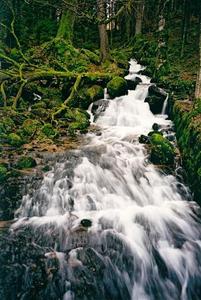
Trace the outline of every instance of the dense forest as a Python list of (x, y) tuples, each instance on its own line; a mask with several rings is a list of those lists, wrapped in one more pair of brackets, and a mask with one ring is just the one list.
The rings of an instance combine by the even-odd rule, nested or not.
[[(199, 300), (201, 296), (200, 208), (201, 202), (201, 0), (0, 0), (0, 266), (0, 300), (28, 299), (77, 300), (157, 300), (164, 299)], [(136, 245), (132, 245), (131, 231), (140, 237)], [(134, 210), (136, 215), (131, 217), (130, 200), (135, 202)], [(73, 231), (75, 226), (78, 237), (69, 242)], [(68, 225), (62, 221), (68, 212)], [(64, 258), (60, 253), (67, 253), (68, 259)], [(146, 206), (146, 213), (138, 209)], [(105, 212), (97, 215), (93, 211)], [(77, 226), (78, 218), (82, 222)], [(72, 246), (76, 239), (77, 246)], [(65, 225), (69, 231), (65, 233)], [(169, 243), (167, 249), (164, 243)]]

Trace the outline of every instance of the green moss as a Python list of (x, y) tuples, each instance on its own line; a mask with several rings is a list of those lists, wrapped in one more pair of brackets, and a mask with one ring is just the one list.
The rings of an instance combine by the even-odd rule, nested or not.
[(104, 91), (102, 87), (98, 85), (93, 85), (93, 86), (87, 89), (87, 96), (88, 94), (90, 98), (93, 102), (94, 101), (98, 100), (104, 97)]
[(170, 165), (174, 164), (174, 156), (175, 158), (174, 146), (165, 138), (159, 133), (155, 133), (150, 136), (151, 148), (150, 161), (155, 164), (164, 165)]
[(39, 121), (30, 119), (28, 119), (24, 121), (21, 129), (22, 129), (24, 135), (31, 137), (29, 136), (31, 136), (40, 128), (41, 124)]
[(32, 109), (42, 109), (40, 108), (45, 109), (47, 108), (47, 104), (43, 101), (39, 101), (39, 102), (34, 104), (33, 106), (32, 104)]
[(15, 125), (13, 121), (10, 117), (3, 117), (0, 122), (0, 134), (7, 134), (12, 132), (15, 127)]
[(50, 123), (48, 123), (44, 125), (41, 130), (43, 134), (45, 134), (48, 138), (52, 139), (56, 137), (57, 135), (58, 137), (58, 131), (55, 129), (53, 127)]
[(180, 148), (182, 154), (182, 158), (183, 164), (187, 172), (188, 176), (188, 182), (192, 189), (195, 195), (195, 200), (201, 204), (201, 178), (200, 174), (201, 158), (201, 121), (200, 100), (198, 100), (194, 103), (189, 101), (175, 101), (173, 109), (173, 118), (175, 125), (178, 144)]
[(0, 164), (0, 183), (4, 182), (7, 177), (7, 173), (8, 171), (5, 165), (4, 164)]
[(24, 143), (22, 139), (18, 134), (14, 133), (10, 133), (8, 136), (8, 140), (9, 144), (15, 147), (19, 147)]
[(68, 128), (70, 135), (74, 135), (77, 130), (81, 131), (85, 130), (89, 127), (90, 123), (89, 118), (90, 118), (87, 112), (79, 109), (74, 109), (70, 111), (69, 110), (67, 114), (66, 112), (65, 118), (66, 117), (72, 121), (69, 125), (69, 128)]
[(23, 169), (32, 168), (36, 166), (37, 164), (35, 159), (31, 157), (29, 157), (24, 156), (20, 158), (17, 162), (16, 167), (19, 169)]
[(126, 80), (120, 77), (117, 76), (113, 78), (107, 85), (108, 92), (111, 98), (113, 98), (121, 96), (125, 94), (126, 94), (127, 90), (127, 84)]

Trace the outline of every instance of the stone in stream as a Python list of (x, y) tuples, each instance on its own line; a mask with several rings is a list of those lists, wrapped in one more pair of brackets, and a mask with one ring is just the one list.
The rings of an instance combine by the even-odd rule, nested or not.
[(109, 96), (113, 99), (113, 98), (121, 96), (126, 94), (128, 90), (127, 83), (127, 82), (124, 78), (116, 76), (107, 84), (107, 88)]
[(155, 114), (160, 114), (162, 110), (163, 106), (163, 104), (167, 96), (167, 94), (164, 90), (160, 88), (155, 85), (151, 85), (148, 90), (148, 96), (146, 97), (145, 102), (147, 102), (149, 104), (151, 112)]
[(128, 88), (128, 90), (135, 90), (136, 86), (140, 83), (142, 82), (141, 78), (140, 78), (136, 76), (133, 80), (129, 79), (126, 79)]

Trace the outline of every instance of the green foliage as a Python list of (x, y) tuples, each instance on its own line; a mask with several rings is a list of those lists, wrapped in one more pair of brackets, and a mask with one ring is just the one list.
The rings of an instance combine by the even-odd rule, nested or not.
[(201, 157), (201, 119), (200, 100), (197, 100), (194, 106), (192, 102), (182, 101), (176, 101), (174, 105), (173, 114), (173, 118), (176, 128), (177, 138), (178, 144), (181, 150), (182, 154), (183, 163), (185, 167), (188, 174), (188, 181), (192, 188), (195, 194), (195, 200), (201, 203), (201, 179), (200, 175)]
[(22, 128), (21, 128), (24, 135), (30, 137), (34, 134), (35, 134), (38, 129), (39, 129), (41, 125), (39, 121), (38, 120), (26, 119), (23, 123)]
[(52, 139), (56, 137), (57, 135), (58, 137), (58, 131), (55, 129), (53, 127), (50, 123), (46, 123), (41, 129), (42, 133), (44, 133), (48, 138)]
[(7, 177), (9, 175), (7, 173), (8, 171), (5, 165), (4, 164), (0, 164), (0, 183), (3, 183)]
[(24, 143), (22, 139), (18, 134), (14, 133), (10, 133), (8, 136), (8, 143), (13, 146), (15, 147), (19, 147), (22, 146), (23, 142)]
[(15, 127), (15, 125), (13, 121), (10, 117), (3, 117), (0, 122), (0, 135), (3, 134), (7, 134), (12, 132)]
[(117, 76), (113, 78), (107, 85), (108, 92), (111, 98), (119, 97), (120, 96), (126, 94), (127, 90), (127, 84), (126, 80), (120, 77)]
[(26, 169), (35, 167), (37, 164), (35, 159), (31, 157), (26, 156), (22, 156), (17, 162), (16, 167), (19, 169)]

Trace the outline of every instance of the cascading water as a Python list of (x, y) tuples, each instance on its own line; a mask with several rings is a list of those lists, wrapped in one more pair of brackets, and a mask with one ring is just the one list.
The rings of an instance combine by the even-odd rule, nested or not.
[[(20, 278), (15, 285), (16, 291), (4, 292), (2, 299), (54, 299), (69, 300), (73, 299), (114, 300), (180, 300), (198, 300), (201, 296), (201, 245), (199, 223), (196, 214), (197, 207), (189, 198), (188, 189), (173, 176), (158, 171), (148, 162), (146, 148), (137, 141), (140, 134), (147, 134), (155, 122), (168, 129), (172, 123), (162, 115), (153, 115), (144, 100), (148, 93), (150, 78), (137, 73), (143, 68), (132, 59), (127, 79), (134, 80), (137, 75), (142, 81), (134, 91), (129, 91), (128, 95), (110, 100), (105, 111), (100, 114), (96, 122), (101, 129), (101, 134), (88, 134), (89, 143), (80, 150), (73, 151), (66, 161), (58, 162), (52, 171), (46, 174), (40, 188), (33, 193), (24, 197), (21, 206), (16, 213), (17, 221), (11, 228), (16, 247), (11, 259), (20, 269)], [(83, 220), (90, 225), (86, 228), (81, 225)], [(12, 281), (7, 279), (5, 286)]]

